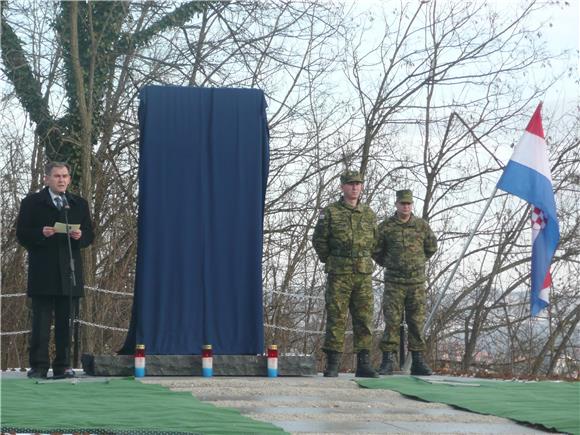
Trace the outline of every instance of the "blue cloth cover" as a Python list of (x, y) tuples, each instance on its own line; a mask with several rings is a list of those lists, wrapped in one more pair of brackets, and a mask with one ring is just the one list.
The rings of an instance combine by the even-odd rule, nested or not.
[(262, 91), (253, 89), (221, 89), (165, 86), (148, 86), (140, 91), (140, 139), (138, 249), (134, 301), (130, 329), (120, 354), (133, 354), (136, 344), (145, 344), (147, 354), (173, 355), (200, 354), (203, 344), (212, 344), (214, 354), (261, 354), (264, 350), (261, 264), (262, 256), (264, 199), (268, 174), (269, 149), (265, 99)]

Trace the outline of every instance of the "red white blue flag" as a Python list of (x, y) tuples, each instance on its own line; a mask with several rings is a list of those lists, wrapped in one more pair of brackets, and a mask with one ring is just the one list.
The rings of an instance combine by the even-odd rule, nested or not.
[(531, 278), (531, 316), (536, 316), (549, 305), (549, 289), (551, 285), (550, 264), (560, 239), (559, 223), (557, 217), (547, 146), (544, 137), (541, 115), (542, 102), (536, 109), (520, 141), (515, 148), (512, 156), (505, 168), (497, 187), (530, 203), (532, 211), (532, 255)]

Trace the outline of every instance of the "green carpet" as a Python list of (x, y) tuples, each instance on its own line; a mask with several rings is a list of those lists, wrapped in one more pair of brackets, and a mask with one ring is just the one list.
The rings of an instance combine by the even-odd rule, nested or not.
[(84, 431), (94, 433), (145, 433), (149, 432), (218, 434), (237, 433), (285, 433), (282, 429), (268, 423), (259, 422), (243, 416), (236, 410), (221, 408), (202, 402), (186, 392), (173, 392), (161, 386), (146, 384), (130, 379), (120, 379), (107, 382), (83, 381), (76, 383), (57, 381), (48, 381), (41, 383), (26, 379), (1, 379), (1, 432), (63, 432)]
[(580, 435), (580, 382), (520, 382), (471, 379), (463, 381), (447, 379), (448, 383), (431, 383), (440, 381), (428, 378), (421, 379), (408, 376), (396, 376), (372, 380), (357, 380), (358, 384), (365, 388), (394, 390), (404, 395), (430, 402), (438, 402), (475, 412), (508, 418), (515, 421), (541, 425), (549, 429)]

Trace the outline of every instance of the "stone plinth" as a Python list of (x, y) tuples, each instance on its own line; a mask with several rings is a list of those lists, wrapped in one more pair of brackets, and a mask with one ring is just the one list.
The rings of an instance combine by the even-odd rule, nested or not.
[[(146, 376), (201, 376), (202, 370), (201, 355), (146, 355)], [(213, 355), (213, 376), (267, 376), (267, 356), (241, 355)], [(100, 355), (84, 354), (81, 359), (83, 368), (86, 374), (94, 376), (132, 376), (134, 372), (134, 356), (122, 355)], [(278, 370), (279, 376), (316, 376), (316, 362), (314, 356), (279, 356), (278, 361)]]

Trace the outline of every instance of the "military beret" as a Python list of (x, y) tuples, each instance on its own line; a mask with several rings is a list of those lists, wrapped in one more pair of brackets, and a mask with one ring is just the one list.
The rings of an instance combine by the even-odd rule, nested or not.
[(397, 202), (401, 202), (412, 203), (413, 201), (413, 195), (411, 190), (406, 189), (404, 190), (400, 190), (396, 192), (396, 200)]
[(343, 172), (340, 177), (341, 184), (346, 184), (354, 182), (358, 182), (362, 183), (363, 179), (361, 175), (358, 171), (350, 170), (346, 170), (348, 171)]

